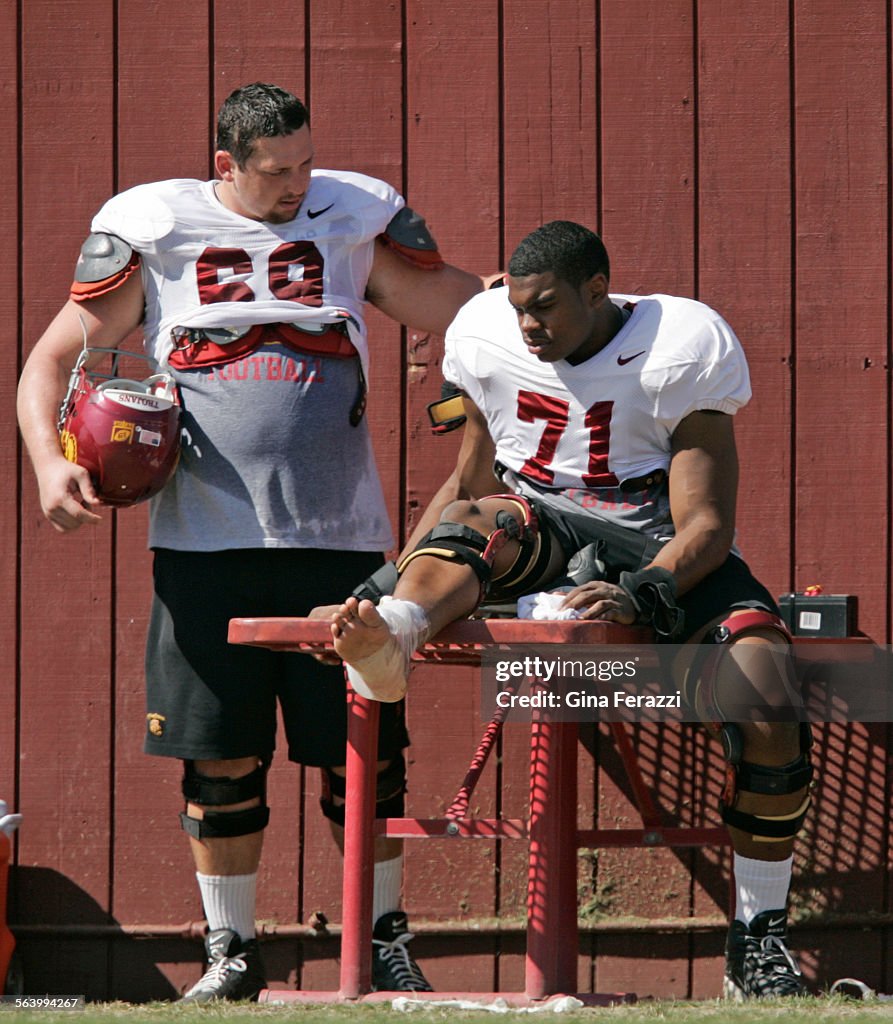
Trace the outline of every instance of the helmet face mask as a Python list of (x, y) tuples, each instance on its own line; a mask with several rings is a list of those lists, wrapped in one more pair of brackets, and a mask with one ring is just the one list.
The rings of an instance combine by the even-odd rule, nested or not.
[(180, 449), (180, 404), (176, 386), (170, 373), (156, 373), (144, 379), (118, 376), (116, 372), (120, 357), (145, 360), (154, 366), (152, 361), (141, 354), (111, 350), (114, 371), (110, 374), (86, 368), (90, 353), (106, 351), (85, 348), (72, 372), (67, 393), (60, 409), (59, 428), (61, 447), (66, 458), (88, 470), (97, 493), (103, 503), (117, 507), (126, 507), (144, 501), (160, 491), (176, 470)]

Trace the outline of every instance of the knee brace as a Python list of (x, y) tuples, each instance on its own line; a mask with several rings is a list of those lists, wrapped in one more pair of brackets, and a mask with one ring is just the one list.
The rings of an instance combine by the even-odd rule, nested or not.
[[(804, 722), (800, 724), (800, 756), (783, 766), (765, 766), (743, 761), (742, 756), (743, 743), (739, 727), (731, 722), (721, 726), (720, 734), (727, 763), (725, 784), (720, 804), (721, 817), (725, 824), (750, 834), (756, 842), (780, 842), (794, 837), (802, 826), (811, 802), (811, 796), (808, 789), (813, 777), (813, 768), (809, 754), (813, 741), (810, 723)], [(735, 807), (738, 792), (743, 791), (769, 796), (778, 796), (794, 793), (804, 788), (808, 788), (799, 807), (785, 815), (763, 815), (742, 812)]]
[(193, 818), (186, 810), (180, 814), (181, 827), (192, 837), (199, 840), (210, 838), (228, 838), (255, 833), (263, 830), (269, 822), (270, 811), (266, 803), (266, 776), (269, 764), (266, 760), (249, 774), (237, 778), (206, 776), (196, 771), (192, 761), (185, 761), (182, 783), (182, 792), (187, 801), (205, 808), (211, 808), (238, 803), (255, 798), (260, 798), (260, 805), (246, 809), (222, 811), (206, 810), (202, 819)]
[(741, 637), (768, 629), (773, 630), (779, 634), (780, 642), (791, 644), (791, 636), (787, 626), (779, 617), (765, 610), (755, 609), (740, 614), (732, 615), (709, 631), (702, 642), (701, 652), (694, 660), (686, 684), (686, 701), (693, 707), (701, 721), (714, 735), (718, 735), (726, 718), (718, 704), (716, 693), (717, 676), (720, 664), (728, 646)]
[(728, 618), (710, 631), (703, 641), (706, 649), (705, 657), (697, 658), (692, 670), (695, 690), (692, 705), (709, 731), (720, 739), (727, 764), (725, 784), (720, 804), (721, 817), (726, 824), (749, 834), (758, 842), (784, 841), (796, 835), (805, 819), (811, 800), (809, 791), (797, 809), (784, 815), (773, 816), (744, 813), (735, 808), (738, 791), (745, 791), (766, 796), (788, 795), (809, 786), (814, 775), (809, 753), (812, 743), (812, 733), (808, 722), (800, 723), (800, 755), (788, 764), (780, 766), (763, 766), (744, 761), (742, 757), (743, 743), (740, 728), (733, 723), (727, 722), (716, 696), (717, 673), (726, 647), (740, 637), (770, 628), (779, 634), (780, 642), (791, 644), (789, 629), (779, 617), (765, 610), (755, 609)]
[[(496, 529), (487, 535), (467, 525), (447, 521), (441, 523), (426, 535), (415, 549), (406, 556), (397, 567), (399, 574), (403, 572), (413, 559), (421, 555), (430, 555), (470, 566), (478, 577), (482, 599), (486, 596), (508, 599), (518, 596), (526, 590), (526, 580), (534, 581), (549, 562), (548, 545), (544, 543), (537, 519), (527, 499), (513, 494), (487, 496), (511, 500), (518, 508), (521, 515), (520, 520), (506, 510), (501, 510), (496, 516)], [(511, 540), (519, 541), (519, 551), (511, 566), (496, 578), (492, 574), (492, 565), (498, 551)]]
[[(404, 813), (404, 795), (406, 791), (406, 767), (404, 755), (400, 753), (377, 773), (376, 788), (376, 818), (402, 817)], [(322, 793), (319, 801), (323, 815), (343, 828), (345, 820), (346, 777), (336, 773), (330, 768), (325, 767), (321, 769), (322, 779)], [(334, 801), (333, 797), (338, 797), (342, 802), (337, 805)]]

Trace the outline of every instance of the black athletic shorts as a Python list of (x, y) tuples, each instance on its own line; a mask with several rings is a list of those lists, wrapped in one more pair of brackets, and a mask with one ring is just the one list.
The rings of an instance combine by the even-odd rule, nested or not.
[[(147, 695), (147, 729), (144, 748), (147, 753), (193, 760), (214, 760), (273, 755), (279, 702), (291, 761), (312, 766), (341, 766), (346, 760), (346, 686), (343, 667), (323, 665), (309, 655), (227, 643), (229, 619), (236, 617), (306, 616), (314, 606), (339, 603), (384, 561), (379, 554), (308, 549), (255, 549), (208, 552), (184, 552), (158, 548), (153, 559), (155, 592), (146, 651)], [(403, 702), (380, 705), (379, 759), (390, 759), (409, 744)]]
[[(633, 530), (614, 527), (608, 535), (598, 519), (581, 510), (577, 513), (558, 508), (544, 497), (529, 499), (542, 527), (546, 527), (555, 537), (568, 558), (582, 548), (598, 540), (605, 541), (604, 560), (607, 564), (609, 581), (615, 582), (621, 571), (635, 571), (650, 563), (662, 544)], [(771, 594), (752, 574), (746, 563), (738, 555), (730, 554), (724, 563), (678, 600), (678, 604), (685, 612), (685, 620), (680, 633), (672, 638), (672, 643), (683, 643), (714, 619), (732, 610), (748, 608), (765, 610), (779, 616), (779, 610)], [(542, 589), (548, 589), (547, 581)]]

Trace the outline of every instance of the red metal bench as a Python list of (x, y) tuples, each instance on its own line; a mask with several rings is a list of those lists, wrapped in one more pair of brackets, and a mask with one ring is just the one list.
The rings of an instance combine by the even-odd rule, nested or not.
[[(725, 827), (665, 827), (639, 766), (627, 725), (622, 722), (607, 723), (628, 776), (641, 819), (641, 828), (577, 829), (577, 723), (539, 719), (531, 723), (529, 811), (527, 819), (489, 819), (468, 817), (469, 800), (502, 725), (498, 717), (490, 722), (454, 800), (442, 818), (392, 818), (374, 821), (376, 742), (379, 705), (350, 692), (349, 700), (341, 971), (339, 992), (265, 991), (263, 1001), (325, 1001), (393, 998), (394, 994), (370, 993), (373, 847), (374, 836), (401, 838), (515, 838), (528, 840), (527, 936), (524, 992), (419, 994), (419, 998), (502, 998), (511, 1004), (523, 1005), (575, 990), (577, 945), (576, 868), (578, 848), (728, 845)], [(479, 665), (482, 651), (500, 645), (618, 645), (650, 641), (646, 630), (599, 621), (535, 622), (494, 618), (453, 622), (415, 656), (419, 662), (446, 665)], [(239, 618), (230, 623), (229, 642), (311, 654), (333, 650), (328, 622), (295, 618)], [(585, 1004), (602, 1005), (631, 998), (623, 994), (576, 994)]]
[[(583, 830), (577, 829), (577, 723), (539, 719), (531, 723), (529, 808), (527, 820), (468, 818), (469, 800), (502, 725), (497, 717), (489, 723), (459, 790), (443, 818), (374, 818), (376, 747), (379, 704), (349, 692), (346, 813), (340, 989), (336, 992), (265, 990), (262, 1001), (315, 1002), (392, 999), (396, 993), (370, 993), (371, 965), (373, 842), (375, 836), (407, 838), (515, 838), (528, 840), (527, 940), (524, 992), (414, 994), (419, 998), (501, 998), (512, 1005), (526, 1005), (575, 989), (578, 939), (576, 908), (576, 861), (578, 848), (730, 845), (725, 827), (665, 827), (641, 771), (627, 726), (620, 721), (608, 722), (641, 817), (641, 827)], [(600, 621), (535, 622), (505, 617), (454, 622), (414, 656), (419, 662), (447, 665), (479, 665), (483, 650), (501, 645), (619, 645), (650, 642), (647, 630)], [(333, 650), (328, 622), (297, 618), (241, 618), (230, 621), (229, 642), (311, 654)], [(814, 658), (840, 658), (840, 644), (849, 648), (848, 658), (859, 654), (850, 645), (861, 645), (869, 658), (872, 642), (869, 638), (794, 638)], [(588, 1005), (603, 1005), (635, 998), (627, 994), (573, 994)]]

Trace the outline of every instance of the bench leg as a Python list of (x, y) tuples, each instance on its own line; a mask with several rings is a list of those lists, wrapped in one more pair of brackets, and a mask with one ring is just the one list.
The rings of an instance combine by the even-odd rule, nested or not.
[(348, 696), (348, 735), (346, 765), (346, 789), (343, 879), (340, 996), (346, 999), (355, 999), (371, 990), (372, 923), (371, 919), (374, 870), (374, 843), (373, 828), (375, 809), (377, 742), (380, 704), (357, 695), (351, 691)]
[(555, 994), (575, 992), (577, 988), (577, 851), (576, 790), (577, 724), (534, 721), (531, 727), (531, 753), (527, 947), (525, 974), (525, 994), (532, 999), (542, 999)]

